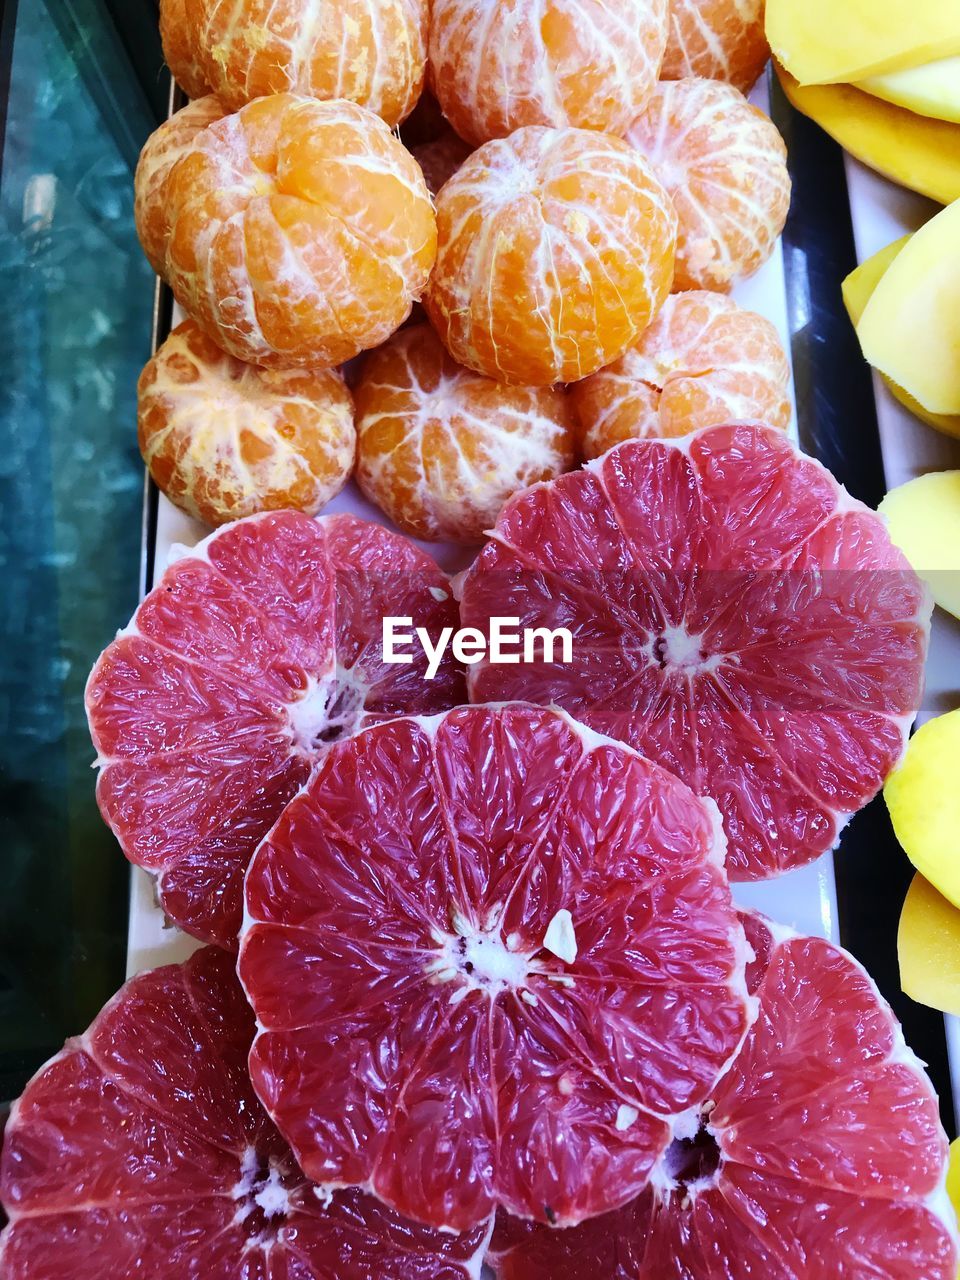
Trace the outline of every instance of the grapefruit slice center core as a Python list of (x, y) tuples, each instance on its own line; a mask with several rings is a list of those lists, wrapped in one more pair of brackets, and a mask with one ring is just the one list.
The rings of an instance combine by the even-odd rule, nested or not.
[(310, 679), (305, 695), (287, 707), (294, 744), (301, 753), (312, 760), (325, 747), (353, 734), (359, 727), (364, 711), (367, 687), (356, 671), (346, 669), (338, 664), (336, 674), (331, 678), (319, 680)]
[(532, 955), (517, 950), (518, 937), (511, 935), (505, 942), (496, 924), (486, 930), (476, 927), (459, 912), (455, 912), (453, 920), (454, 935), (443, 935), (439, 953), (427, 966), (427, 970), (438, 982), (459, 981), (459, 988), (451, 1002), (458, 1003), (474, 990), (483, 991), (491, 1000), (504, 991), (518, 992), (527, 986), (527, 980), (532, 968)]
[(455, 934), (435, 934), (440, 949), (425, 966), (426, 971), (436, 983), (457, 981), (459, 986), (450, 1003), (457, 1004), (473, 991), (482, 991), (492, 1000), (506, 992), (518, 993), (523, 1000), (534, 1005), (538, 1003), (536, 995), (528, 989), (530, 975), (539, 975), (562, 985), (572, 984), (572, 980), (555, 971), (555, 965), (542, 955), (543, 950), (568, 963), (576, 960), (577, 948), (571, 913), (566, 909), (559, 910), (552, 919), (539, 948), (520, 950), (520, 936), (511, 932), (504, 940), (497, 923), (503, 913), (498, 906), (489, 914), (487, 929), (476, 926), (459, 911), (454, 911), (452, 925)]
[(266, 1246), (276, 1240), (278, 1231), (287, 1218), (290, 1208), (289, 1196), (284, 1181), (292, 1171), (288, 1162), (279, 1162), (273, 1157), (266, 1158), (252, 1146), (248, 1146), (243, 1158), (240, 1178), (232, 1190), (232, 1195), (237, 1204), (235, 1219), (242, 1227), (252, 1246)]
[(670, 1189), (679, 1193), (684, 1202), (689, 1192), (707, 1190), (717, 1183), (721, 1160), (721, 1150), (717, 1137), (702, 1117), (694, 1134), (688, 1137), (675, 1137), (664, 1154), (664, 1171), (671, 1183)]
[(706, 647), (705, 633), (691, 634), (683, 625), (667, 625), (653, 641), (653, 657), (661, 670), (673, 670), (689, 676), (712, 671), (729, 655), (711, 654)]

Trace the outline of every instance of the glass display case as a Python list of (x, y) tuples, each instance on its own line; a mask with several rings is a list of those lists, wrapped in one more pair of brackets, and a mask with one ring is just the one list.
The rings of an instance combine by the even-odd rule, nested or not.
[(84, 683), (93, 659), (136, 603), (140, 579), (143, 470), (135, 439), (136, 376), (150, 352), (154, 277), (139, 248), (133, 224), (133, 175), (140, 146), (165, 111), (168, 92), (152, 0), (6, 0), (0, 35), (0, 280), (3, 286), (0, 483), (0, 648), (0, 844), (4, 878), (0, 902), (0, 1100), (14, 1097), (35, 1068), (87, 1023), (124, 978), (128, 871), (97, 811), (83, 703)]

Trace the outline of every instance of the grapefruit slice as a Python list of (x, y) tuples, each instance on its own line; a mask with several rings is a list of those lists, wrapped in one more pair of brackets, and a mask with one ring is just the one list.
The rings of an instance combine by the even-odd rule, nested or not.
[(746, 927), (758, 957), (747, 973), (759, 1002), (759, 1015), (740, 1053), (704, 1108), (682, 1120), (648, 1190), (624, 1209), (561, 1233), (501, 1217), (488, 1260), (501, 1280), (580, 1280), (589, 1275), (611, 1280), (715, 1280), (719, 1277), (772, 1277), (776, 1280), (863, 1280), (956, 1280), (958, 1262), (956, 1222), (946, 1194), (947, 1142), (939, 1122), (936, 1097), (918, 1061), (906, 1047), (892, 1013), (864, 970), (848, 954), (822, 939), (800, 937), (753, 916)]
[(373, 1199), (354, 1192), (332, 1193), (307, 1181), (252, 1093), (245, 1064), (254, 1025), (226, 952), (206, 947), (181, 966), (169, 966), (136, 977), (108, 1004), (84, 1036), (72, 1041), (33, 1078), (10, 1115), (0, 1167), (0, 1195), (10, 1223), (0, 1238), (0, 1275), (9, 1280), (187, 1280), (191, 1277), (228, 1280), (368, 1280), (372, 1276), (416, 1276), (418, 1280), (478, 1280), (488, 1226), (461, 1237), (434, 1233), (398, 1218)]
[(309, 1176), (324, 1184), (360, 1186), (406, 1216), (439, 1228), (468, 1230), (500, 1203), (516, 1214), (564, 1226), (626, 1202), (640, 1190), (669, 1138), (671, 1117), (704, 1100), (745, 1033), (749, 1003), (742, 974), (746, 949), (723, 869), (723, 839), (714, 805), (623, 745), (599, 737), (558, 712), (515, 703), (391, 721), (334, 746), (253, 857), (246, 882), (239, 974), (260, 1022), (250, 1061), (253, 1085)]
[(558, 705), (600, 732), (619, 738), (679, 775), (699, 794), (713, 796), (723, 813), (731, 879), (758, 880), (810, 861), (833, 846), (846, 819), (870, 799), (902, 755), (906, 733), (919, 705), (931, 607), (924, 589), (876, 515), (850, 498), (820, 464), (799, 454), (782, 432), (755, 423), (708, 428), (684, 439), (625, 442), (581, 471), (529, 489), (504, 507), (491, 538), (463, 580), (461, 622), (486, 630), (492, 616), (518, 617), (522, 627), (567, 627), (572, 634), (572, 662), (474, 665), (468, 679), (472, 701), (518, 698)]
[(222, 529), (174, 562), (119, 636), (100, 657), (87, 683), (86, 708), (99, 768), (97, 796), (101, 812), (130, 860), (156, 875), (160, 901), (169, 918), (202, 940), (234, 948), (241, 920), (241, 881), (251, 853), (332, 740), (385, 717), (445, 709), (463, 700), (462, 674), (450, 658), (429, 681), (422, 649), (410, 665), (383, 664), (382, 617), (409, 616), (435, 638), (442, 627), (458, 622), (447, 580), (431, 559), (399, 535), (344, 514), (314, 519), (288, 511), (251, 517)]

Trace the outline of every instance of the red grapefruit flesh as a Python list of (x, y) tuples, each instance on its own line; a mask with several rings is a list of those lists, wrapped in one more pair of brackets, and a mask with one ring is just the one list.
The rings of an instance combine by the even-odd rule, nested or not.
[(462, 674), (451, 659), (428, 681), (422, 648), (411, 665), (384, 665), (381, 622), (385, 615), (411, 617), (435, 638), (441, 627), (458, 624), (448, 581), (432, 560), (400, 535), (345, 514), (316, 519), (286, 511), (243, 519), (217, 532), (172, 564), (125, 629), (98, 659), (86, 687), (87, 714), (100, 768), (97, 787), (98, 805), (129, 859), (156, 875), (161, 903), (169, 917), (194, 936), (234, 948), (242, 914), (242, 878), (251, 853), (333, 740), (389, 716), (440, 711), (464, 700)]
[(759, 958), (748, 972), (759, 998), (759, 1015), (740, 1052), (699, 1117), (683, 1125), (656, 1170), (649, 1189), (627, 1207), (562, 1233), (501, 1217), (488, 1260), (501, 1280), (704, 1280), (761, 1278), (770, 1280), (955, 1280), (958, 1266), (956, 1223), (944, 1189), (947, 1149), (932, 1088), (903, 1039), (890, 1010), (863, 969), (850, 956), (826, 941), (790, 934), (753, 917), (747, 930)]
[(758, 880), (808, 862), (832, 847), (848, 817), (871, 798), (900, 757), (921, 696), (931, 602), (902, 555), (892, 546), (879, 517), (850, 498), (820, 464), (798, 453), (782, 433), (755, 423), (709, 428), (683, 439), (625, 442), (583, 470), (526, 490), (503, 509), (491, 538), (463, 581), (462, 624), (487, 630), (491, 616), (517, 617), (523, 627), (568, 627), (574, 639), (571, 663), (477, 664), (468, 673), (471, 701), (518, 698), (562, 706), (589, 726), (628, 743), (717, 801), (724, 819), (731, 879)]
[(722, 866), (723, 841), (715, 806), (627, 747), (598, 737), (557, 711), (516, 704), (458, 709), (440, 717), (394, 720), (334, 746), (251, 860), (239, 972), (260, 1024), (250, 1061), (254, 1086), (310, 1177), (325, 1184), (362, 1186), (411, 1219), (455, 1230), (471, 1228), (500, 1203), (516, 1214), (565, 1226), (629, 1200), (643, 1186), (670, 1133), (670, 1117), (703, 1101), (744, 1034), (749, 1012), (743, 970), (746, 949)]
[(371, 1280), (372, 1276), (424, 1280), (478, 1280), (487, 1228), (459, 1237), (438, 1234), (404, 1221), (371, 1198), (352, 1191), (331, 1194), (307, 1181), (251, 1091), (246, 1065), (254, 1024), (226, 952), (206, 947), (186, 962), (140, 975), (125, 986), (82, 1037), (72, 1041), (32, 1079), (8, 1122), (0, 1168), (0, 1196), (10, 1221), (0, 1240), (0, 1272), (6, 1280), (327, 1280)]

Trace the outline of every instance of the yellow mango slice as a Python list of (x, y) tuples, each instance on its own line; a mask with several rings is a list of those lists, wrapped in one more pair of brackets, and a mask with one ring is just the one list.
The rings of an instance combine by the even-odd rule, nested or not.
[[(909, 234), (887, 246), (858, 266), (842, 283), (842, 294), (845, 306), (852, 323), (856, 327), (866, 306), (876, 287), (889, 265), (910, 239)], [(917, 417), (937, 430), (951, 437), (960, 438), (960, 416), (932, 414), (902, 388), (884, 375), (883, 380), (894, 397)]]
[(960, 1138), (954, 1140), (950, 1146), (946, 1186), (947, 1193), (956, 1214), (960, 1219)]
[[(960, 469), (922, 475), (890, 491), (877, 509), (885, 517), (892, 541), (901, 549), (913, 568), (927, 583), (937, 604), (960, 619)], [(958, 858), (960, 858), (960, 832), (958, 832)]]
[(960, 906), (960, 722), (960, 709), (927, 721), (911, 738), (902, 763), (889, 777), (884, 788), (884, 795), (897, 838), (915, 868), (955, 906)]
[(766, 0), (766, 35), (776, 57), (802, 85), (854, 81), (927, 63), (935, 59), (960, 54), (960, 7), (955, 0)]
[(866, 305), (889, 266), (911, 238), (909, 234), (886, 246), (871, 257), (860, 264), (844, 279), (841, 286), (843, 299), (847, 312), (855, 327), (858, 324)]
[(914, 397), (927, 410), (939, 414), (960, 415), (960, 201), (956, 201), (919, 229), (891, 262), (878, 283), (860, 318), (857, 331), (866, 360)]
[(787, 97), (797, 110), (811, 118), (855, 157), (885, 176), (942, 204), (947, 204), (960, 197), (960, 125), (917, 115), (872, 96), (846, 84), (801, 86), (778, 65), (778, 74)]
[(859, 82), (857, 87), (874, 96), (918, 114), (948, 121), (960, 122), (960, 56), (954, 56), (907, 69), (865, 79)]
[(947, 900), (920, 874), (914, 877), (903, 905), (898, 932), (898, 950), (901, 986), (905, 994), (919, 1003), (948, 1013), (960, 1014), (960, 910)]

